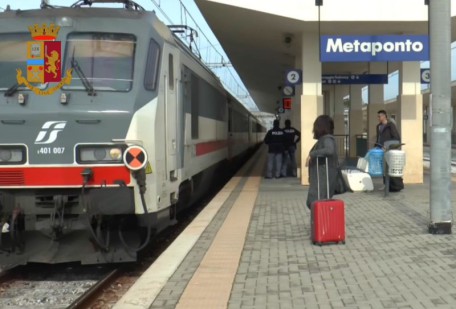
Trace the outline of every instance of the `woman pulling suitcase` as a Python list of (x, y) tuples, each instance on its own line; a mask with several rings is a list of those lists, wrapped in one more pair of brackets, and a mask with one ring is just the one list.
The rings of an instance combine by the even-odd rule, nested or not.
[[(307, 200), (307, 205), (311, 210), (311, 240), (313, 244), (340, 243), (345, 243), (345, 211), (344, 202), (341, 200), (330, 199), (336, 192), (336, 184), (338, 177), (338, 158), (336, 144), (333, 136), (334, 126), (333, 120), (328, 115), (321, 115), (315, 120), (313, 130), (314, 138), (318, 140), (311, 150), (307, 159), (306, 164), (309, 168), (309, 190)], [(326, 198), (323, 199), (320, 192), (326, 192)]]
[[(315, 121), (313, 125), (313, 133), (314, 137), (317, 141), (310, 151), (306, 161), (306, 165), (309, 169), (309, 188), (306, 206), (310, 209), (312, 203), (319, 199), (318, 198), (317, 178), (321, 179), (320, 186), (321, 192), (327, 192), (326, 176), (324, 167), (318, 170), (317, 163), (317, 157), (320, 157), (318, 162), (320, 166), (324, 166), (325, 162), (324, 156), (328, 158), (329, 191), (328, 199), (334, 195), (335, 191), (335, 182), (338, 171), (338, 159), (336, 143), (333, 135), (334, 129), (334, 123), (331, 117), (324, 115), (320, 115)], [(318, 178), (317, 173), (319, 173)]]

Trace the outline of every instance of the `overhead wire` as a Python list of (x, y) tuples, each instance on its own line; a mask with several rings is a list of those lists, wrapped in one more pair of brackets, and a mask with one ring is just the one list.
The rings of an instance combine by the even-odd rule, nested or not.
[(173, 24), (173, 22), (164, 11), (161, 7), (160, 3), (158, 3), (154, 0), (151, 0), (154, 4), (157, 9), (162, 13), (164, 17), (168, 20), (169, 24)]
[[(221, 60), (223, 64), (224, 60), (224, 55), (218, 50), (200, 27), (181, 0), (179, 0), (181, 6), (189, 17), (191, 18), (199, 32), (203, 35), (206, 40), (215, 52), (221, 56)], [(237, 87), (243, 89), (245, 94), (241, 95), (240, 93), (236, 92), (233, 91), (235, 96), (239, 97), (244, 97), (244, 96), (251, 99), (251, 97), (247, 89), (246, 90), (244, 86), (238, 84), (237, 80), (232, 71), (228, 66), (227, 69), (232, 78), (236, 83)], [(259, 110), (258, 109), (255, 103), (254, 103), (252, 99), (248, 104), (250, 107), (253, 102), (253, 104), (257, 110)], [(242, 98), (241, 101), (243, 101)], [(244, 103), (246, 103), (245, 100)], [(222, 82), (223, 84), (223, 79)]]
[[(219, 73), (218, 75), (213, 67), (211, 69), (219, 78), (221, 82), (224, 86), (231, 94), (239, 99), (250, 110), (255, 111), (259, 110), (249, 93), (245, 86), (239, 84), (240, 77), (235, 77), (233, 72), (234, 68), (231, 66), (226, 66), (223, 64), (229, 64), (229, 61), (225, 62), (225, 57), (216, 47), (206, 34), (200, 27), (183, 2), (179, 0), (180, 6), (180, 17), (182, 25), (188, 25), (188, 18), (194, 23), (195, 27), (198, 31), (205, 39), (209, 43), (208, 51), (210, 47), (221, 57), (221, 68), (225, 67), (232, 80), (236, 83), (237, 89), (235, 92), (226, 80), (228, 78), (221, 78)], [(173, 24), (172, 20), (166, 13), (162, 8), (160, 4), (155, 0), (151, 0), (155, 6), (169, 23), (169, 24)], [(197, 52), (199, 56), (208, 67), (211, 62), (206, 59), (202, 59), (201, 49), (198, 46), (198, 42), (195, 41), (195, 47)], [(206, 52), (206, 57), (212, 53)], [(242, 93), (238, 90), (241, 89)], [(221, 44), (216, 44), (219, 46)]]

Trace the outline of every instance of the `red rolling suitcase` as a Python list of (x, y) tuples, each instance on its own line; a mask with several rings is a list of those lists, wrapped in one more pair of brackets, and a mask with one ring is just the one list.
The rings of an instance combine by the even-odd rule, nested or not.
[(320, 183), (318, 168), (318, 158), (317, 161), (317, 179), (318, 197), (320, 199), (311, 204), (311, 235), (312, 243), (320, 245), (330, 243), (345, 243), (345, 211), (344, 202), (341, 200), (333, 199), (329, 199), (329, 191), (328, 160), (326, 157), (325, 168), (326, 166), (327, 195), (327, 199), (321, 200), (320, 197)]

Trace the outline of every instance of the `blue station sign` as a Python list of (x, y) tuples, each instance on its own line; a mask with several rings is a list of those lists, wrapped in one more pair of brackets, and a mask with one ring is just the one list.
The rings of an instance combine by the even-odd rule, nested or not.
[(396, 35), (346, 36), (322, 35), (320, 42), (320, 56), (321, 62), (375, 62), (398, 61), (420, 61), (429, 60), (429, 37), (426, 35)]
[(388, 74), (323, 74), (322, 77), (322, 84), (346, 85), (349, 84), (388, 84)]

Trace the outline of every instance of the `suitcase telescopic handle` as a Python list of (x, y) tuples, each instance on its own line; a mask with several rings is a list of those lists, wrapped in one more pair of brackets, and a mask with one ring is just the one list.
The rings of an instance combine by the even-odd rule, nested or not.
[[(318, 200), (322, 199), (320, 197), (320, 188), (319, 169), (319, 158), (324, 158), (322, 157), (318, 157), (316, 158), (317, 172), (317, 182)], [(326, 174), (326, 179), (327, 185), (326, 183), (327, 194), (327, 198), (328, 200), (330, 198), (329, 193), (329, 180), (328, 163), (328, 159), (327, 157), (323, 157), (325, 158)]]

